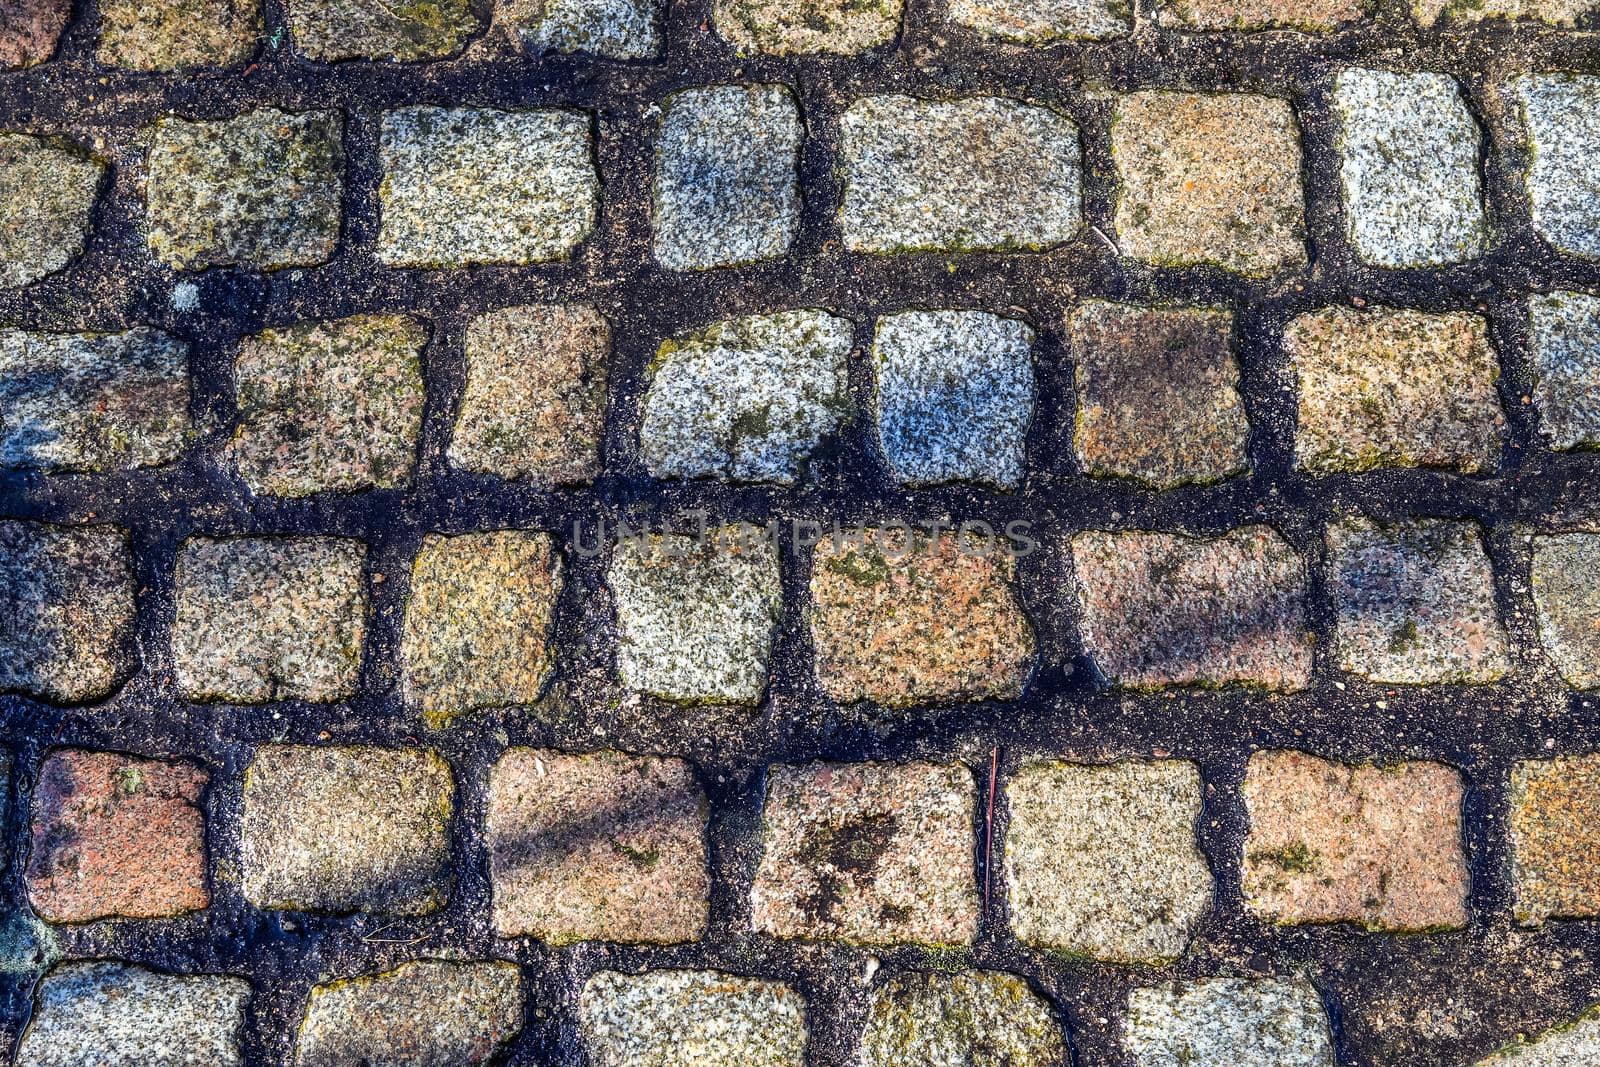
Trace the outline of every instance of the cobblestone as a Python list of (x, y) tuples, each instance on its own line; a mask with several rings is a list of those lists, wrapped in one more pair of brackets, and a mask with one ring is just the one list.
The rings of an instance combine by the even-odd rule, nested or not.
[(1072, 239), (1080, 225), (1080, 153), (1076, 126), (1068, 117), (1046, 108), (999, 97), (977, 97), (945, 102), (890, 95), (861, 97), (849, 106), (840, 119), (844, 189), (839, 221), (845, 244), (852, 251), (875, 253), (931, 251), (1039, 251)]
[(1239, 368), (1232, 348), (1233, 316), (1221, 309), (1140, 307), (1089, 300), (1069, 314), (1067, 328), (1078, 396), (1073, 445), (1084, 472), (1092, 477), (1118, 477), (1161, 489), (1222, 480), (1247, 469), (1250, 428), (1238, 390)]
[(1315, 988), (1301, 980), (1216, 978), (1137, 989), (1131, 991), (1123, 1044), (1136, 1067), (1177, 1067), (1184, 1064), (1229, 1064), (1235, 1067), (1333, 1067), (1335, 1062), (1328, 1022)]
[(449, 832), (454, 790), (451, 772), (442, 759), (431, 751), (360, 746), (319, 746), (277, 744), (261, 746), (245, 774), (240, 829), (240, 870), (244, 898), (259, 908), (422, 915), (442, 906), (451, 889)]
[(660, 970), (634, 975), (602, 970), (586, 983), (581, 998), (580, 1019), (586, 1046), (593, 1067), (632, 1067), (641, 1063), (659, 1067), (804, 1067), (807, 1036), (804, 1000), (790, 985), (711, 971)]
[(1181, 685), (1220, 686), (1243, 684), (1274, 690), (1296, 691), (1309, 685), (1312, 651), (1305, 611), (1305, 567), (1297, 552), (1270, 527), (1242, 527), (1212, 539), (1155, 531), (1088, 531), (1072, 538), (1083, 641), (1099, 669), (1113, 684), (1136, 690)]
[(1593, 1007), (1576, 1020), (1555, 1027), (1526, 1041), (1519, 1040), (1496, 1053), (1477, 1062), (1476, 1067), (1564, 1067), (1600, 1058), (1600, 1014)]
[(1119, 962), (1158, 962), (1182, 956), (1198, 922), (1210, 910), (1213, 888), (1212, 874), (1196, 843), (1195, 829), (1203, 801), (1199, 770), (1191, 763), (1170, 760), (1144, 763), (1132, 762), (1095, 766), (1046, 761), (1025, 765), (1005, 786), (1010, 815), (1005, 864), (1012, 929), (1021, 942), (1061, 953)]
[(1133, 29), (1131, 6), (1121, 0), (950, 0), (950, 17), (952, 21), (988, 35), (1022, 43), (1039, 43), (1067, 39), (1084, 39), (1093, 40), (1116, 37), (1129, 33)]
[(1593, 0), (1413, 0), (1412, 11), (1419, 24), (1431, 27), (1443, 20), (1447, 26), (1460, 27), (1487, 20), (1536, 20), (1553, 26), (1570, 29), (1575, 28), (1584, 17), (1595, 10)]
[(1580, 755), (1515, 763), (1511, 769), (1509, 827), (1515, 915), (1519, 922), (1535, 925), (1551, 918), (1588, 918), (1600, 915), (1600, 755)]
[(1581, 256), (1600, 257), (1600, 169), (1594, 165), (1600, 150), (1600, 78), (1569, 75), (1542, 75), (1514, 78), (1510, 85), (1517, 100), (1530, 151), (1527, 190), (1535, 229), (1558, 251)]
[(1309, 33), (1329, 32), (1363, 20), (1368, 16), (1368, 5), (1362, 0), (1163, 0), (1157, 8), (1157, 22), (1163, 26), (1193, 30), (1214, 31), (1259, 31), (1273, 29), (1286, 29)]
[(205, 771), (188, 763), (145, 759), (112, 753), (69, 749), (53, 752), (42, 764), (34, 791), (29, 855), (26, 872), (28, 899), (35, 912), (47, 921), (75, 923), (110, 917), (147, 918), (170, 916), (206, 908), (209, 903), (204, 817), (199, 801), (209, 779)]
[(712, 18), (718, 33), (741, 54), (765, 53), (779, 56), (813, 54), (852, 55), (890, 44), (899, 32), (904, 0), (732, 0), (712, 0)]
[(288, 22), (297, 51), (318, 63), (358, 59), (413, 61), (443, 58), (460, 50), (479, 25), (468, 0), (429, 0), (425, 3), (385, 5), (367, 0), (288, 0)]
[(666, 100), (657, 144), (653, 207), (654, 255), (669, 270), (705, 269), (745, 264), (782, 256), (792, 244), (799, 225), (798, 153), (803, 134), (798, 108), (789, 90), (781, 85), (725, 85), (680, 91)]
[(178, 71), (207, 67), (224, 67), (244, 64), (257, 50), (262, 29), (261, 0), (99, 0), (100, 32), (95, 58), (104, 65), (150, 72)]
[(163, 465), (176, 460), (190, 441), (188, 346), (153, 327), (139, 327), (119, 333), (37, 333), (20, 330), (0, 330), (0, 466), (51, 472), (96, 472)]
[(892, 977), (873, 991), (857, 1064), (861, 1067), (897, 1067), (910, 1063), (934, 1067), (1059, 1067), (1069, 1062), (1067, 1043), (1048, 1003), (1016, 976), (996, 972), (968, 971), (951, 974), (912, 972)]
[(782, 938), (843, 941), (863, 945), (916, 944), (953, 947), (971, 944), (978, 932), (978, 898), (973, 859), (974, 784), (970, 771), (958, 764), (820, 763), (775, 766), (768, 771), (760, 864), (750, 893), (751, 923), (756, 932)]
[(1469, 878), (1462, 843), (1463, 784), (1457, 771), (1438, 763), (1405, 762), (1387, 766), (1351, 766), (1292, 751), (1262, 751), (1251, 756), (1243, 788), (1250, 828), (1243, 855), (1243, 890), (1248, 908), (1261, 917), (1279, 923), (1355, 922), (1369, 929), (1401, 932), (1459, 928), (1467, 925)]
[(21, 133), (0, 132), (0, 287), (23, 287), (64, 269), (83, 252), (91, 227), (92, 215), (107, 168), (73, 146), (54, 140)]
[(1510, 670), (1507, 639), (1495, 605), (1492, 573), (1476, 523), (1445, 520), (1411, 520), (1385, 527), (1363, 517), (1351, 517), (1328, 527), (1329, 582), (1335, 615), (1335, 652), (1339, 668), (1379, 682), (1407, 684), (1493, 682)]
[(0, 70), (25, 68), (44, 62), (54, 54), (61, 35), (71, 16), (71, 3), (67, 0), (0, 0)]
[(1600, 689), (1600, 533), (1574, 532), (1535, 537), (1532, 542), (1531, 583), (1540, 639), (1548, 656), (1569, 684), (1580, 689)]
[(1284, 350), (1297, 380), (1298, 425), (1295, 447), (1295, 465), (1311, 472), (1363, 471), (1381, 467), (1432, 467), (1474, 474), (1496, 471), (1506, 424), (1496, 390), (1498, 367), (1483, 318), (1465, 313), (1436, 314), (1388, 308), (1357, 309), (1330, 307), (1296, 317), (1285, 329)]
[(708, 921), (709, 879), (706, 838), (708, 803), (690, 765), (678, 759), (629, 756), (614, 752), (579, 754), (526, 748), (509, 750), (496, 764), (490, 778), (486, 833), (494, 895), (493, 922), (500, 937), (535, 937), (558, 945), (581, 940), (667, 944), (695, 941), (704, 935)]
[(525, 48), (556, 53), (588, 52), (614, 61), (654, 58), (661, 50), (660, 16), (653, 0), (500, 0), (496, 5), (496, 21), (510, 30)]
[(1532, 331), (1533, 399), (1538, 410), (1542, 435), (1555, 450), (1591, 449), (1600, 447), (1600, 298), (1577, 292), (1555, 292), (1530, 296), (1528, 300)]
[(176, 568), (176, 614), (172, 634), (173, 668), (178, 691), (186, 700), (255, 703), (292, 699), (326, 703), (352, 696), (356, 690), (366, 628), (366, 596), (363, 579), (365, 545), (344, 538), (193, 538), (180, 546)]

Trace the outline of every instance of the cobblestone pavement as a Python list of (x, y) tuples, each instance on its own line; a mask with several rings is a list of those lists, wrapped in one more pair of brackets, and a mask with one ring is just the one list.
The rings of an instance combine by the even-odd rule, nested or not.
[(688, 0), (0, 0), (0, 759), (5, 857), (0, 885), (0, 1038), (21, 1065), (326, 1064), (1392, 1067), (1600, 1063), (1600, 48), (1600, 3), (1565, 0)]

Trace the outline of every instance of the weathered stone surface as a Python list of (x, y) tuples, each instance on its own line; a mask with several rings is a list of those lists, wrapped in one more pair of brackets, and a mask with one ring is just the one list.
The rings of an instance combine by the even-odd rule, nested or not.
[(667, 944), (699, 940), (707, 928), (710, 889), (705, 836), (710, 807), (690, 765), (682, 760), (604, 752), (577, 754), (517, 747), (504, 753), (491, 772), (486, 823), (495, 931), (502, 937), (532, 936), (558, 945), (581, 940)]
[(1128, 1016), (1124, 1025), (1124, 1045), (1135, 1067), (1178, 1067), (1189, 1064), (1240, 1067), (1334, 1067), (1335, 1061), (1328, 1021), (1316, 990), (1304, 980), (1215, 978), (1136, 989), (1129, 993)]
[(656, 146), (653, 204), (653, 249), (656, 260), (665, 268), (679, 271), (738, 265), (782, 256), (790, 247), (799, 225), (798, 153), (803, 135), (798, 106), (788, 88), (782, 85), (721, 85), (680, 91), (666, 99)]
[(944, 102), (899, 95), (865, 96), (851, 104), (840, 119), (844, 189), (839, 221), (846, 247), (857, 252), (894, 253), (925, 251), (1038, 251), (1073, 238), (1080, 224), (1080, 155), (1077, 128), (1069, 118), (1049, 109), (999, 97), (976, 97)]
[(62, 32), (71, 16), (71, 0), (0, 0), (0, 69), (14, 69), (32, 66), (47, 61), (54, 53)]
[(1141, 690), (1173, 685), (1217, 686), (1244, 684), (1275, 690), (1300, 690), (1308, 685), (1313, 652), (1305, 610), (1305, 565), (1293, 548), (1270, 527), (1249, 525), (1211, 539), (1154, 531), (1087, 531), (1072, 538), (1083, 642), (1101, 670), (1114, 685)]
[(154, 125), (146, 185), (148, 246), (158, 261), (177, 270), (196, 270), (217, 266), (236, 266), (266, 270), (321, 264), (333, 256), (340, 236), (344, 166), (340, 115), (331, 111), (292, 113), (265, 107), (222, 120), (193, 122), (168, 116)]
[(1449, 75), (1350, 68), (1341, 71), (1335, 79), (1332, 103), (1340, 124), (1341, 175), (1347, 234), (1358, 257), (1375, 266), (1390, 268), (1435, 266), (1470, 259), (1482, 252), (1489, 236), (1479, 177), (1480, 130), (1464, 100), (1458, 83)]
[(335, 321), (308, 321), (254, 335), (241, 342), (234, 370), (240, 423), (227, 447), (227, 457), (254, 494), (300, 498), (318, 493), (404, 488), (410, 486), (423, 422), (424, 390), (420, 355), (429, 333), (419, 321), (405, 315), (359, 315)]
[(1509, 829), (1514, 895), (1514, 912), (1519, 923), (1538, 924), (1549, 918), (1590, 918), (1600, 915), (1600, 755), (1580, 755), (1552, 759), (1523, 761), (1514, 764), (1511, 772)]
[(247, 901), (260, 908), (348, 912), (364, 911), (406, 915), (423, 914), (442, 906), (451, 889), (449, 830), (454, 790), (450, 767), (432, 751), (361, 746), (261, 745), (244, 776), (240, 839), (241, 888)]
[(1100, 39), (1121, 36), (1132, 30), (1132, 9), (1126, 0), (951, 0), (949, 10), (950, 20), (986, 34), (1022, 43), (1040, 43), (1066, 39)]
[(808, 613), (818, 681), (829, 696), (840, 703), (865, 700), (889, 706), (1013, 699), (1020, 696), (1031, 672), (1035, 648), (1034, 635), (1013, 588), (1015, 564), (999, 545), (948, 533), (936, 539), (851, 529), (838, 538), (825, 536), (814, 549)]
[(176, 460), (190, 440), (188, 348), (183, 342), (148, 326), (119, 333), (42, 333), (0, 328), (0, 466), (51, 472), (97, 472), (162, 465)]
[(65, 526), (8, 520), (0, 522), (0, 692), (17, 692), (60, 703), (85, 702), (110, 694), (136, 667), (130, 650), (135, 628), (134, 581), (126, 532), (114, 526)]
[(83, 252), (92, 224), (91, 216), (106, 169), (104, 165), (65, 143), (21, 133), (0, 132), (0, 287), (25, 286), (63, 269)]
[(597, 972), (585, 985), (580, 1000), (580, 1024), (591, 1067), (773, 1067), (804, 1067), (807, 1036), (804, 999), (790, 985), (711, 971), (659, 970), (632, 976), (610, 971)]
[(384, 176), (379, 188), (380, 218), (376, 257), (387, 266), (445, 268), (487, 263), (527, 264), (567, 258), (595, 227), (599, 183), (591, 153), (590, 118), (581, 112), (553, 108), (511, 112), (478, 108), (423, 107), (387, 111), (382, 118), (380, 153)]
[(780, 55), (815, 53), (851, 55), (892, 43), (899, 31), (905, 0), (712, 0), (713, 21), (718, 33), (742, 54), (761, 53)]
[(241, 1044), (250, 985), (245, 979), (220, 975), (171, 975), (116, 961), (66, 962), (47, 973), (38, 990), (35, 1009), (17, 1050), (16, 1067), (183, 1067), (201, 1063), (218, 1067), (243, 1067)]
[(1213, 875), (1196, 843), (1196, 826), (1203, 804), (1201, 776), (1195, 764), (1173, 760), (1092, 765), (1040, 761), (1023, 766), (1005, 785), (1011, 816), (1004, 850), (1012, 930), (1021, 942), (1051, 951), (1118, 962), (1159, 962), (1183, 955), (1195, 926), (1211, 907)]
[(1431, 27), (1442, 21), (1462, 25), (1491, 20), (1530, 20), (1568, 29), (1575, 28), (1583, 18), (1596, 12), (1595, 0), (1412, 0), (1411, 9), (1416, 20), (1425, 27)]
[(26, 874), (28, 898), (35, 912), (49, 922), (81, 922), (108, 917), (145, 918), (169, 916), (205, 908), (211, 900), (207, 886), (204, 817), (199, 801), (209, 779), (205, 771), (189, 763), (145, 759), (113, 753), (71, 749), (52, 752), (42, 764), (34, 790), (30, 845)]
[(1530, 1039), (1516, 1041), (1505, 1048), (1477, 1062), (1475, 1067), (1572, 1067), (1600, 1061), (1600, 1006), (1594, 1006), (1572, 1021), (1554, 1027)]
[(391, 5), (378, 0), (287, 0), (287, 15), (296, 50), (313, 61), (330, 62), (355, 58), (394, 61), (415, 61), (441, 58), (459, 51), (480, 25), (468, 0), (416, 0)]
[(1592, 258), (1600, 256), (1600, 147), (1600, 77), (1554, 74), (1521, 76), (1511, 80), (1511, 91), (1517, 101), (1530, 152), (1527, 189), (1535, 229), (1558, 251)]
[(414, 562), (401, 645), (401, 688), (404, 701), (420, 708), (429, 723), (444, 726), (453, 716), (473, 709), (535, 703), (552, 667), (549, 645), (556, 603), (562, 584), (560, 559), (548, 534), (532, 531), (492, 531), (451, 536), (426, 535)]
[(559, 53), (586, 52), (610, 59), (622, 60), (645, 59), (657, 56), (661, 49), (661, 16), (654, 0), (496, 0), (495, 21), (507, 30), (527, 49)]
[(1541, 641), (1546, 652), (1569, 685), (1585, 690), (1600, 688), (1600, 533), (1574, 532), (1535, 537), (1532, 543), (1531, 584)]
[(1164, 27), (1206, 31), (1251, 31), (1286, 29), (1304, 32), (1328, 32), (1365, 18), (1369, 13), (1366, 0), (1161, 0), (1157, 13), (1158, 23)]
[(641, 404), (640, 450), (651, 475), (660, 478), (714, 477), (737, 481), (772, 481), (790, 485), (800, 477), (813, 450), (842, 424), (850, 409), (847, 362), (853, 341), (852, 323), (820, 311), (800, 310), (726, 320), (662, 344), (653, 363), (650, 384)]
[(502, 309), (477, 317), (468, 324), (465, 336), (466, 384), (446, 458), (454, 468), (514, 479), (525, 479), (541, 485), (566, 486), (593, 480), (600, 472), (611, 345), (610, 324), (590, 305), (532, 305)]
[(1223, 309), (1142, 307), (1087, 300), (1069, 315), (1067, 326), (1078, 400), (1073, 443), (1083, 471), (1091, 477), (1120, 477), (1161, 489), (1187, 484), (1216, 482), (1246, 470), (1250, 429), (1238, 389), (1240, 368), (1233, 351), (1233, 315)]
[(1293, 318), (1284, 331), (1284, 350), (1297, 381), (1298, 407), (1295, 459), (1298, 468), (1315, 472), (1360, 471), (1389, 466), (1446, 468), (1473, 475), (1497, 470), (1505, 424), (1495, 384), (1500, 372), (1483, 317), (1466, 313), (1429, 313), (1402, 309), (1329, 307)]
[(1571, 291), (1529, 296), (1528, 301), (1532, 331), (1533, 399), (1539, 413), (1541, 433), (1553, 449), (1560, 450), (1600, 448), (1600, 297)]
[(171, 636), (174, 676), (178, 692), (188, 700), (254, 703), (291, 699), (330, 703), (355, 694), (366, 628), (365, 545), (351, 539), (315, 537), (189, 539), (179, 549), (176, 567), (176, 615)]
[(913, 1063), (923, 1067), (1062, 1067), (1069, 1063), (1068, 1047), (1060, 1025), (1048, 1003), (1014, 975), (988, 971), (967, 971), (950, 974), (911, 972), (892, 977), (873, 990), (857, 1061), (858, 1067), (900, 1067)]
[(1111, 148), (1119, 180), (1114, 223), (1121, 253), (1161, 267), (1211, 265), (1249, 276), (1263, 276), (1304, 266), (1306, 259), (1300, 140), (1293, 110), (1286, 100), (1246, 94), (1145, 91), (1123, 96), (1116, 105), (1111, 126)]
[(733, 540), (731, 530), (709, 531), (704, 545), (687, 535), (652, 535), (646, 540), (625, 537), (617, 544), (607, 576), (617, 614), (619, 633), (616, 670), (626, 686), (667, 699), (686, 702), (757, 704), (766, 690), (774, 631), (781, 615), (781, 588), (778, 555), (773, 543), (764, 539)]
[(874, 372), (877, 439), (895, 482), (918, 487), (952, 481), (972, 481), (1009, 489), (1017, 488), (1024, 473), (1026, 437), (1034, 405), (1033, 330), (1026, 323), (976, 310), (905, 311), (878, 318), (872, 352)]
[(101, 64), (144, 71), (172, 71), (192, 68), (232, 66), (244, 63), (256, 52), (262, 28), (261, 0), (99, 0), (100, 28), (96, 57)]
[(465, 1067), (494, 1062), (523, 1028), (524, 995), (518, 966), (504, 961), (462, 962), (428, 959), (411, 961), (381, 974), (342, 979), (313, 987), (296, 1037), (294, 1067), (346, 1067), (353, 1064), (417, 1067)]
[(1249, 833), (1243, 847), (1243, 893), (1249, 910), (1276, 923), (1356, 922), (1369, 929), (1397, 932), (1458, 928), (1467, 925), (1469, 878), (1462, 842), (1463, 785), (1458, 771), (1436, 762), (1402, 762), (1387, 766), (1352, 766), (1293, 751), (1263, 751), (1251, 756), (1242, 790), (1249, 820)]
[(970, 771), (961, 764), (817, 762), (803, 765), (775, 765), (768, 771), (760, 863), (751, 892), (751, 922), (756, 932), (780, 937), (881, 945), (907, 942), (935, 946), (968, 946), (977, 935), (979, 905), (973, 857), (974, 782)]

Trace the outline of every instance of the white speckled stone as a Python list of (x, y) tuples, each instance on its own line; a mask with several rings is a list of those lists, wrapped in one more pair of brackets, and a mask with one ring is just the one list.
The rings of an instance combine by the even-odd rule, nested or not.
[(1527, 1041), (1520, 1040), (1478, 1061), (1475, 1067), (1589, 1067), (1600, 1062), (1600, 1005), (1596, 1005), (1571, 1021), (1552, 1028)]
[(17, 1050), (16, 1067), (194, 1067), (230, 1067), (244, 1063), (240, 1045), (250, 987), (243, 978), (215, 975), (175, 976), (124, 963), (95, 961), (63, 964), (49, 973), (40, 984), (35, 1011)]
[(1466, 105), (1457, 82), (1448, 75), (1429, 73), (1406, 74), (1350, 67), (1336, 77), (1332, 104), (1343, 129), (1339, 143), (1347, 234), (1358, 256), (1370, 264), (1388, 268), (1432, 266), (1469, 259), (1482, 252), (1488, 234), (1478, 171), (1481, 132)]
[(1304, 980), (1213, 978), (1131, 990), (1123, 1042), (1134, 1067), (1335, 1067), (1328, 1020), (1316, 990)]
[(498, 0), (496, 11), (496, 22), (511, 28), (526, 48), (545, 52), (564, 53), (585, 52), (615, 60), (632, 60), (653, 58), (659, 54), (661, 46), (660, 15), (656, 4), (650, 0)]
[(1589, 532), (1569, 532), (1535, 537), (1532, 544), (1531, 583), (1541, 643), (1569, 686), (1585, 690), (1600, 688), (1600, 534)]
[(803, 55), (807, 54), (852, 55), (893, 43), (900, 27), (905, 0), (711, 0), (712, 21), (719, 35), (729, 42), (739, 54)]
[(78, 151), (28, 134), (0, 132), (0, 286), (15, 287), (30, 284), (64, 268), (83, 251), (92, 225), (91, 215), (105, 167)]
[(1541, 431), (1552, 448), (1559, 450), (1600, 447), (1600, 297), (1574, 292), (1557, 292), (1546, 295), (1533, 295), (1528, 300), (1532, 331), (1533, 399), (1539, 412)]
[(467, 108), (411, 107), (383, 114), (380, 150), (384, 174), (379, 190), (381, 223), (376, 256), (386, 265), (408, 267), (452, 267), (483, 263), (525, 264), (566, 258), (593, 230), (597, 214), (598, 180), (590, 149), (590, 117), (577, 111), (545, 109), (514, 112)]
[(1068, 1047), (1059, 1022), (1047, 1001), (1019, 978), (1007, 973), (974, 970), (950, 974), (912, 972), (894, 976), (873, 990), (857, 1063), (859, 1067), (1068, 1067)]
[[(766, 687), (773, 632), (782, 609), (778, 554), (771, 542), (759, 538), (733, 552), (726, 547), (696, 547), (691, 536), (669, 535), (649, 537), (647, 546), (630, 537), (619, 542), (607, 578), (614, 597), (619, 622), (618, 672), (626, 686), (668, 699), (692, 702), (758, 703)], [(728, 538), (732, 531), (710, 531)]]
[(924, 251), (1042, 250), (1073, 238), (1080, 223), (1080, 155), (1077, 128), (1069, 118), (1047, 108), (998, 97), (976, 97), (948, 102), (928, 101), (902, 95), (862, 97), (850, 105), (841, 119), (842, 161), (845, 185), (839, 220), (846, 246), (855, 251), (885, 253)]
[(663, 478), (715, 477), (737, 481), (792, 483), (799, 478), (812, 451), (843, 422), (849, 410), (847, 360), (854, 339), (851, 322), (813, 309), (726, 320), (661, 345), (643, 404), (639, 449), (652, 476)]
[(792, 242), (799, 224), (798, 153), (803, 134), (798, 108), (789, 90), (781, 85), (725, 85), (680, 91), (667, 99), (657, 146), (654, 194), (654, 255), (661, 265), (672, 270), (703, 269), (747, 263), (782, 256)]
[(804, 1067), (807, 1036), (804, 999), (787, 984), (710, 971), (658, 970), (634, 976), (603, 970), (586, 982), (580, 1002), (580, 1026), (592, 1067)]
[(1526, 182), (1535, 228), (1557, 251), (1600, 258), (1600, 77), (1562, 74), (1520, 76), (1511, 82), (1529, 143), (1531, 161)]
[(949, 10), (950, 20), (985, 34), (1024, 43), (1038, 43), (1066, 39), (1101, 39), (1125, 35), (1132, 30), (1131, 5), (1124, 0), (951, 0)]
[(1026, 438), (1034, 400), (1034, 378), (1031, 354), (1035, 332), (1024, 322), (978, 311), (908, 311), (878, 319), (873, 348), (877, 436), (893, 477), (899, 484), (922, 485), (964, 480), (1014, 489), (1022, 479)]

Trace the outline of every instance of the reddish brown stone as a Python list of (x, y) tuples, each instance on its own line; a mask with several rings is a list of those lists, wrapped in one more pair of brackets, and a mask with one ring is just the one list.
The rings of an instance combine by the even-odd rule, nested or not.
[(0, 69), (13, 69), (31, 66), (49, 59), (71, 14), (71, 0), (0, 0)]
[(28, 896), (35, 911), (49, 922), (80, 922), (109, 917), (154, 918), (208, 907), (204, 818), (199, 802), (209, 776), (195, 765), (81, 750), (61, 750), (50, 755), (42, 766), (34, 795), (30, 854), (26, 874)]

